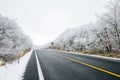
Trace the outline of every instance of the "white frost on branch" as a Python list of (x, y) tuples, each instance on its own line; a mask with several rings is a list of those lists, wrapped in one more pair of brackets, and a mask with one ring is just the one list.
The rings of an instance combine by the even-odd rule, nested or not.
[(30, 49), (32, 47), (32, 43), (29, 37), (24, 34), (21, 29), (18, 25), (14, 19), (9, 19), (8, 17), (4, 17), (0, 15), (0, 49), (1, 53), (0, 54), (2, 54), (15, 53), (13, 54), (17, 53), (22, 52), (27, 49)]

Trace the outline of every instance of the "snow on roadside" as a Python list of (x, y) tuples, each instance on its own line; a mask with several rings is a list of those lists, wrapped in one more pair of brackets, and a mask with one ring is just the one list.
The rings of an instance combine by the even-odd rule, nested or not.
[(2, 63), (2, 61), (0, 61), (0, 66)]
[(90, 54), (86, 54), (75, 52), (69, 52), (65, 51), (55, 50), (50, 49), (48, 50), (55, 51), (62, 52), (75, 54), (79, 55), (83, 55), (88, 56), (101, 58), (111, 60), (119, 60), (120, 62), (120, 58), (115, 58), (102, 56), (98, 55)]
[(24, 73), (29, 59), (32, 53), (32, 49), (31, 51), (21, 58), (20, 57), (20, 62), (18, 65), (17, 59), (14, 63), (10, 64), (6, 64), (6, 66), (1, 66), (0, 69), (0, 80), (22, 80), (22, 77)]

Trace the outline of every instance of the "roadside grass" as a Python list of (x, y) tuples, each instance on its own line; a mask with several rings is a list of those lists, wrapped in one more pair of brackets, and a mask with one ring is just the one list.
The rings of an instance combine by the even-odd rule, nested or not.
[(120, 52), (119, 51), (115, 51), (107, 52), (103, 50), (67, 50), (61, 49), (57, 49), (57, 50), (70, 52), (74, 52), (86, 54), (97, 55), (107, 57), (116, 58), (120, 58)]
[(0, 66), (4, 66), (5, 65), (5, 61), (1, 59), (0, 58), (1, 64), (0, 62)]
[(0, 62), (1, 60), (0, 66), (4, 66), (6, 63), (10, 63), (14, 62), (14, 61), (19, 59), (25, 55), (31, 50), (29, 49), (24, 50), (22, 53), (14, 54), (6, 54), (3, 56), (4, 55), (1, 56), (0, 54)]
[(78, 51), (76, 52), (87, 54), (99, 55), (102, 56), (114, 58), (120, 58), (120, 53), (116, 51), (117, 52), (114, 51), (110, 52), (102, 51), (98, 50), (100, 51), (96, 50), (98, 51), (94, 50), (85, 50), (83, 51)]

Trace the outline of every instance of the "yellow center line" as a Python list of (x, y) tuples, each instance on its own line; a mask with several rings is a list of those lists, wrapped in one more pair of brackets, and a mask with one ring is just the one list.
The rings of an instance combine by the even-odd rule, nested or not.
[(82, 64), (91, 68), (95, 69), (99, 71), (101, 71), (108, 74), (115, 76), (120, 78), (120, 74), (117, 74), (104, 69), (91, 65), (81, 61), (68, 57), (59, 55), (60, 56), (69, 60)]

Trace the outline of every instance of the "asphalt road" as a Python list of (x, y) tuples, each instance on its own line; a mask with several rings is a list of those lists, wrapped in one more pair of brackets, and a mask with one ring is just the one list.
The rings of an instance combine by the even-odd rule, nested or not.
[(35, 51), (33, 51), (27, 66), (26, 69), (25, 74), (24, 72), (23, 80), (39, 80), (38, 72), (36, 60), (35, 55)]
[[(100, 58), (96, 58), (87, 56), (79, 55), (68, 53), (54, 51), (46, 50), (36, 50), (36, 53), (38, 57), (38, 59), (40, 63), (44, 78), (44, 80), (120, 80), (120, 63), (118, 62), (113, 61), (109, 60), (102, 59)], [(25, 70), (24, 80), (39, 80), (38, 75), (38, 73), (35, 58), (35, 51), (33, 51), (33, 53), (29, 61), (26, 71)]]

